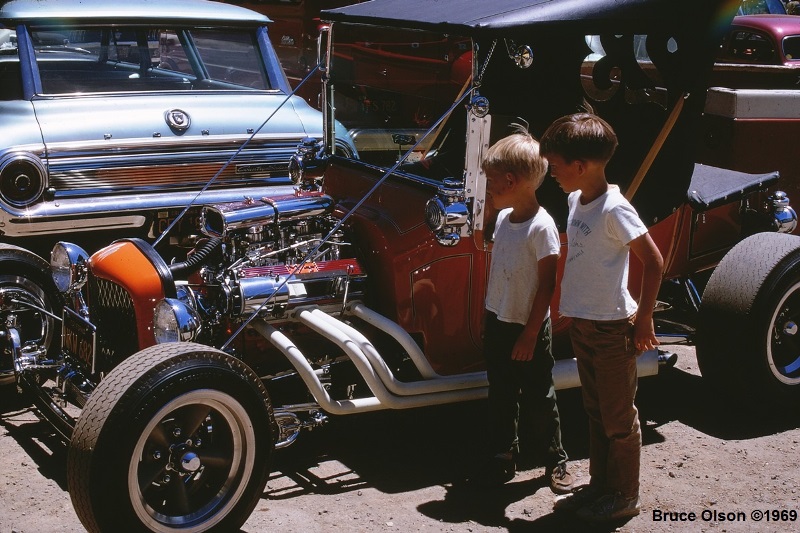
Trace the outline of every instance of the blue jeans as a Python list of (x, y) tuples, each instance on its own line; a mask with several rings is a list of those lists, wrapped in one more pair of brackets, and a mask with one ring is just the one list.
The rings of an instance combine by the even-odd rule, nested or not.
[(634, 404), (637, 387), (637, 353), (633, 340), (633, 317), (627, 319), (608, 321), (602, 321), (573, 318), (570, 333), (571, 341), (576, 357), (581, 384), (584, 407), (589, 419), (591, 484), (605, 490), (620, 492), (626, 498), (638, 497), (642, 440), (637, 408)]
[(494, 313), (487, 312), (485, 321), (484, 348), (489, 386), (489, 409), (492, 452), (496, 454), (511, 452), (516, 455), (520, 450), (519, 432), (523, 437), (523, 445), (530, 444), (530, 454), (548, 467), (566, 462), (568, 458), (561, 442), (560, 420), (552, 374), (554, 363), (552, 352), (551, 326), (549, 318), (542, 325), (532, 361), (514, 361), (511, 357), (514, 345), (523, 330), (523, 325), (499, 321)]

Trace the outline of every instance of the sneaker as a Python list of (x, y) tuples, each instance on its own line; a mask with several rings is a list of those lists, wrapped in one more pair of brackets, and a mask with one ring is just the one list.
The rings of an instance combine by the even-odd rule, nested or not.
[(639, 497), (626, 498), (617, 492), (612, 494), (607, 494), (598, 499), (594, 502), (578, 510), (576, 514), (581, 519), (592, 522), (606, 522), (635, 516), (639, 514), (641, 507)]
[(599, 486), (588, 484), (573, 489), (571, 493), (566, 495), (557, 497), (554, 503), (553, 510), (559, 512), (565, 512), (574, 513), (595, 501), (602, 496), (602, 491)]
[(574, 479), (571, 473), (568, 472), (566, 463), (560, 463), (551, 469), (549, 473), (551, 491), (556, 494), (569, 494), (572, 490), (574, 486)]

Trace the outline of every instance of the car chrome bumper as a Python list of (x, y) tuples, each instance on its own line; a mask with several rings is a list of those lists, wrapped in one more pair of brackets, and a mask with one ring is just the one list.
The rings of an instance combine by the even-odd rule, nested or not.
[(259, 198), (293, 193), (292, 185), (275, 185), (221, 190), (210, 189), (200, 194), (196, 191), (116, 195), (88, 197), (47, 201), (23, 210), (9, 210), (0, 213), (0, 231), (4, 236), (17, 237), (52, 234), (67, 231), (113, 229), (142, 227), (147, 221), (146, 213), (158, 210), (184, 208), (189, 205), (202, 205), (241, 201), (246, 198)]

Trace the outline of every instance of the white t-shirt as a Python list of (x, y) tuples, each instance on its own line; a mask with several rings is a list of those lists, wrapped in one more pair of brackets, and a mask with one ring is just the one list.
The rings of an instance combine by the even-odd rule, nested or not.
[(607, 192), (588, 204), (582, 206), (579, 199), (581, 191), (572, 192), (568, 197), (569, 213), (567, 226), (568, 250), (561, 287), (560, 314), (565, 316), (595, 320), (614, 320), (627, 318), (636, 312), (637, 304), (628, 291), (629, 242), (648, 232), (632, 205), (623, 196), (616, 185), (612, 185)]
[(503, 209), (498, 215), (495, 230), (486, 300), (486, 309), (496, 314), (499, 320), (524, 325), (528, 321), (534, 297), (539, 286), (538, 261), (547, 256), (559, 254), (560, 244), (557, 228), (553, 219), (541, 206), (535, 216), (525, 222), (513, 223), (508, 219), (512, 209)]

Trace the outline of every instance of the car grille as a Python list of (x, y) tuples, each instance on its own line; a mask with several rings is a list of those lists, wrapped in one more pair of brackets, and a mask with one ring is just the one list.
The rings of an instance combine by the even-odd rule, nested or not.
[(88, 281), (88, 294), (92, 321), (97, 328), (97, 371), (108, 371), (124, 359), (138, 350), (138, 342), (136, 318), (132, 299), (124, 288), (117, 284), (107, 280), (97, 278), (90, 274)]
[(99, 191), (121, 193), (151, 189), (155, 191), (166, 189), (173, 190), (197, 188), (206, 184), (212, 177), (217, 176), (212, 188), (288, 182), (288, 163), (296, 148), (296, 142), (286, 142), (268, 150), (243, 151), (220, 172), (225, 162), (235, 152), (227, 150), (213, 151), (206, 147), (195, 152), (182, 149), (168, 152), (143, 154), (120, 147), (116, 152), (87, 150), (76, 156), (74, 150), (52, 151), (47, 162), (49, 170), (49, 186), (58, 195), (95, 194)]

